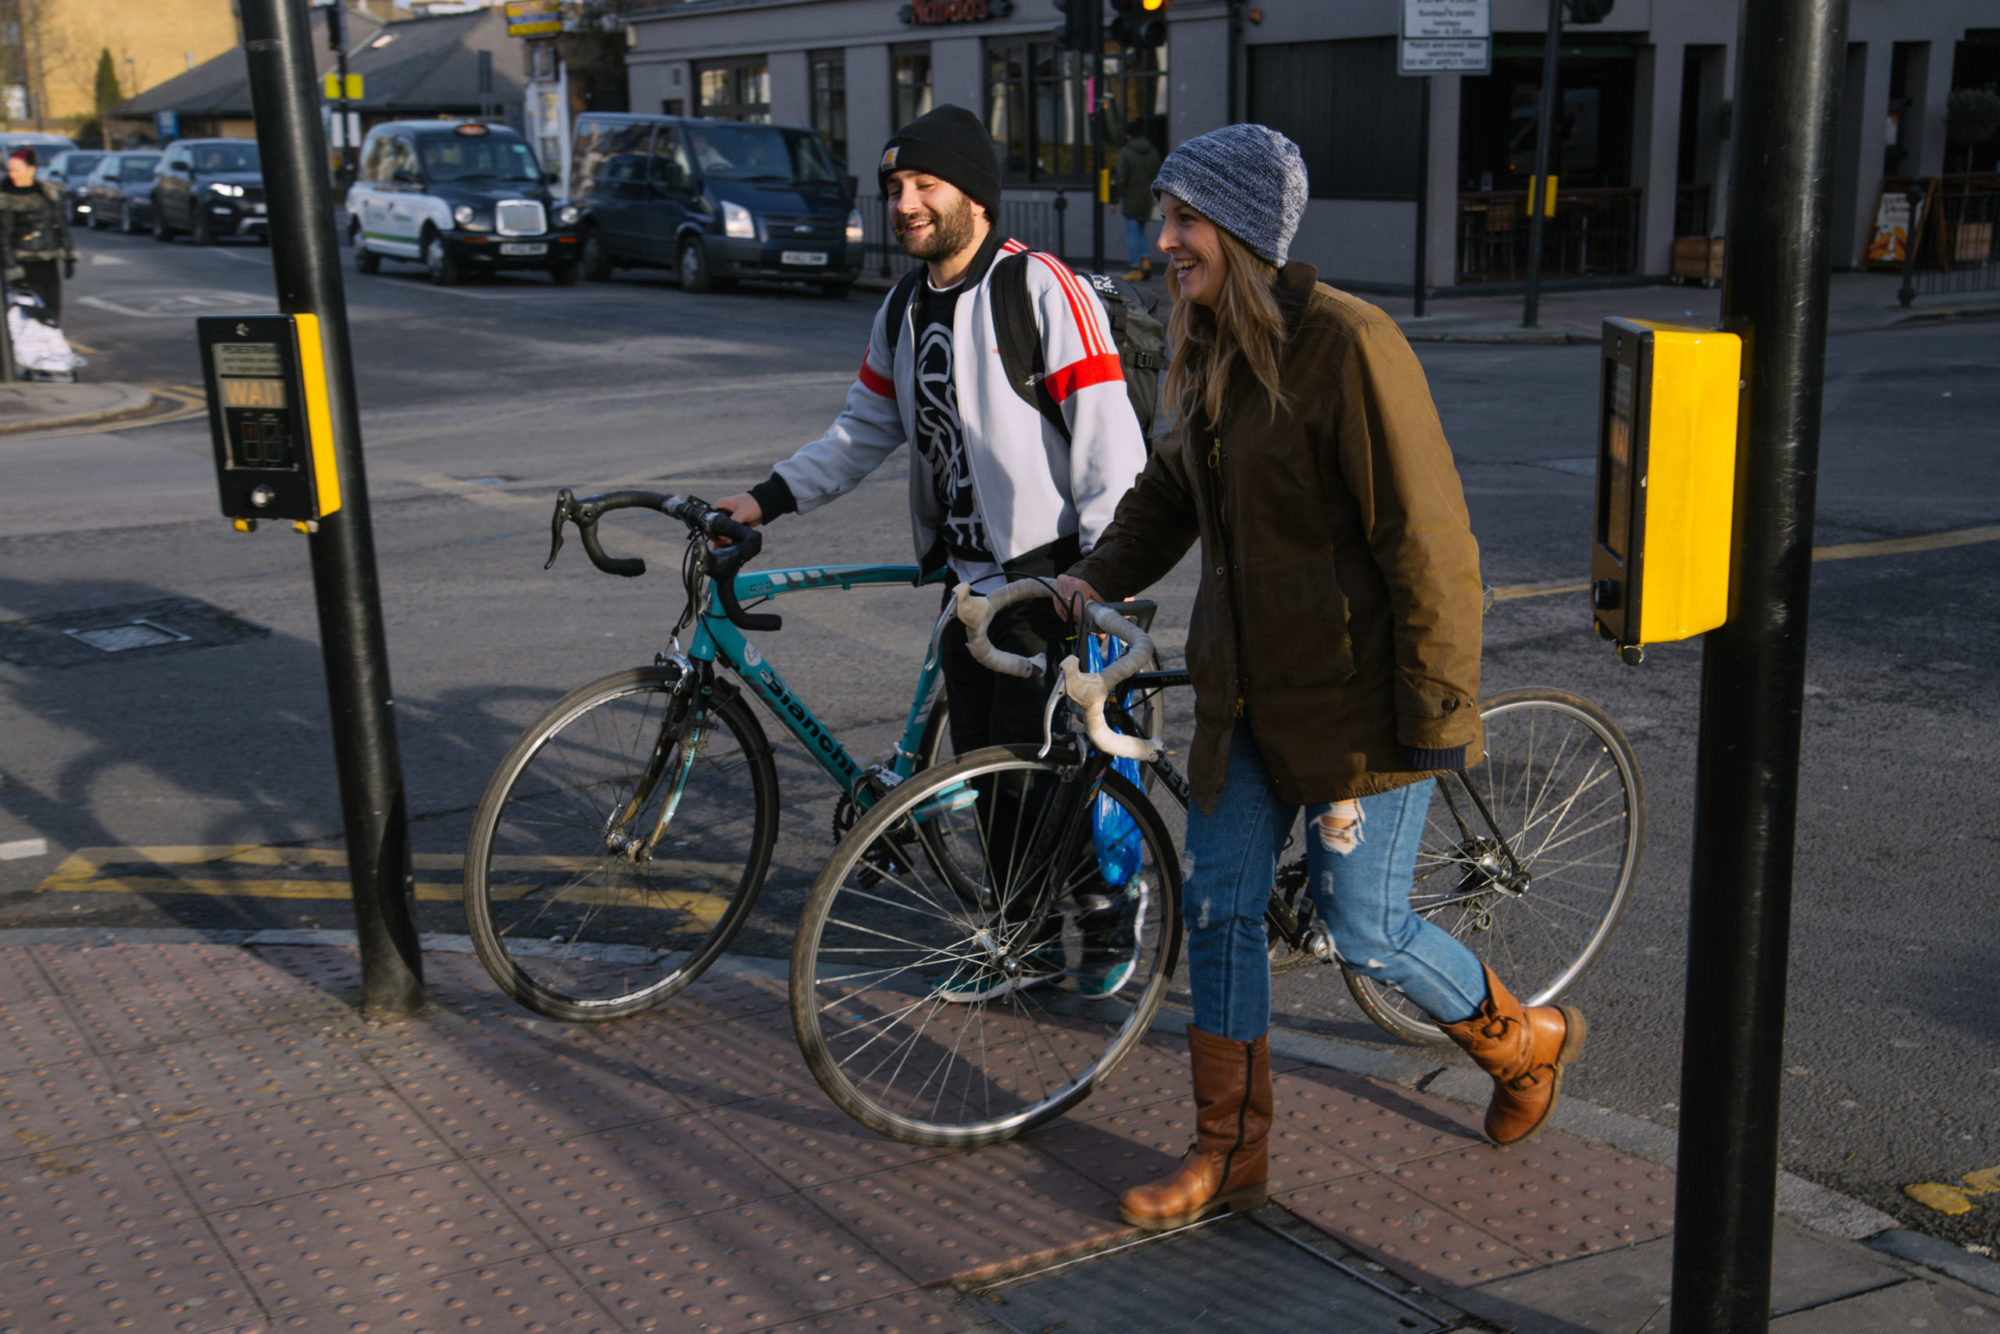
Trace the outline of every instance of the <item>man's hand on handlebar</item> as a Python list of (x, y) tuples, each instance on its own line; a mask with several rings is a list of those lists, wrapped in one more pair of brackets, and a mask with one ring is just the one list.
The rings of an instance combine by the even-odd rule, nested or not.
[[(713, 501), (713, 507), (726, 513), (736, 521), (750, 527), (755, 527), (761, 524), (764, 516), (758, 503), (749, 493), (741, 493)], [(729, 540), (722, 538), (713, 538), (710, 543), (718, 549), (730, 545)]]
[(1094, 587), (1084, 580), (1066, 573), (1056, 577), (1054, 598), (1060, 613), (1065, 620), (1076, 620), (1082, 614), (1085, 603), (1111, 601), (1098, 593)]

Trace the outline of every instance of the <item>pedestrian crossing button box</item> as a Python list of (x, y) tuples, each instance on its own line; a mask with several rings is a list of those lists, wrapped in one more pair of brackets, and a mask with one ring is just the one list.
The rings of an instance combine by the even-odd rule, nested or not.
[(1718, 627), (1727, 620), (1741, 358), (1739, 337), (1718, 331), (1613, 317), (1603, 323), (1595, 521), (1590, 592), (1596, 627), (1632, 662), (1645, 645), (1685, 639)]
[(222, 513), (247, 532), (259, 519), (286, 520), (308, 526), (341, 508), (340, 482), (334, 458), (325, 366), (318, 319), (313, 315), (200, 316), (197, 329), (209, 406)]

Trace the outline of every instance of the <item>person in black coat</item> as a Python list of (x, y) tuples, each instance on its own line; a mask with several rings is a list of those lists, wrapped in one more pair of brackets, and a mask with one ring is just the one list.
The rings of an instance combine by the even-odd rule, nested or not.
[(17, 148), (7, 159), (5, 180), (0, 182), (0, 225), (4, 225), (8, 259), (7, 282), (23, 281), (40, 297), (49, 320), (60, 323), (62, 278), (74, 276), (77, 259), (68, 224), (68, 208), (57, 185), (37, 178), (38, 159), (32, 147)]

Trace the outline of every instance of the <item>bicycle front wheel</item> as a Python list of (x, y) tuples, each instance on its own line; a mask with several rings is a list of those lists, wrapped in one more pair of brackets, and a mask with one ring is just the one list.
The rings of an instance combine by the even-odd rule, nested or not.
[[(1598, 957), (1621, 917), (1637, 875), (1644, 841), (1645, 801), (1633, 747), (1606, 713), (1580, 696), (1532, 687), (1498, 694), (1482, 705), (1486, 757), (1470, 771), (1441, 779), (1431, 805), (1412, 892), (1412, 908), (1472, 949), (1526, 1005), (1548, 1004), (1565, 994)], [(1388, 1033), (1418, 1046), (1449, 1043), (1433, 1022), (1395, 988), (1343, 967), (1348, 989), (1365, 1013)]]
[(1001, 1141), (1061, 1113), (1089, 1094), (1145, 1033), (1162, 1001), (1180, 949), (1179, 866), (1168, 829), (1137, 786), (1108, 770), (1091, 777), (1012, 746), (989, 748), (906, 781), (892, 790), (838, 847), (808, 899), (791, 963), (791, 1004), (798, 1041), (814, 1076), (837, 1105), (871, 1129), (908, 1143), (962, 1147)]
[(491, 780), (475, 817), (465, 861), (465, 904), (470, 933), (481, 963), (506, 993), (532, 1010), (560, 1020), (602, 1020), (628, 1016), (663, 1001), (701, 974), (741, 927), (768, 870), (778, 819), (776, 774), (768, 741), (744, 702), (732, 694), (670, 720), (677, 667), (628, 670), (593, 682), (559, 701), (514, 744)]

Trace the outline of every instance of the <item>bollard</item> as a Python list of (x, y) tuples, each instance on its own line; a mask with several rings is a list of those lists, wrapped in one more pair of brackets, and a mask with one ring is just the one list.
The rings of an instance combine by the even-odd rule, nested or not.
[(1898, 293), (1899, 304), (1906, 308), (1912, 306), (1916, 293), (1914, 282), (1915, 260), (1919, 234), (1917, 222), (1919, 209), (1926, 197), (1926, 191), (1920, 183), (1914, 182), (1904, 191), (1908, 207), (1902, 280)]

